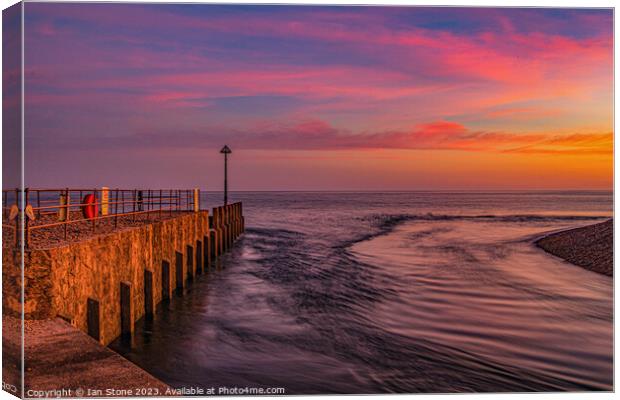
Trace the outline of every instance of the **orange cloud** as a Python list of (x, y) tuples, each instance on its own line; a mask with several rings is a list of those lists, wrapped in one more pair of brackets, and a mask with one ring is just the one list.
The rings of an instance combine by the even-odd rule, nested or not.
[(521, 153), (559, 154), (590, 155), (613, 155), (613, 133), (609, 133), (589, 134), (575, 134), (549, 137), (525, 146), (505, 150), (506, 152)]

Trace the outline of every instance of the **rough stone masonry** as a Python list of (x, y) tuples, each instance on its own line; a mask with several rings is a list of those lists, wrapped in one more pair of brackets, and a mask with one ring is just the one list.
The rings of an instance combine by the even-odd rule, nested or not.
[[(25, 292), (24, 315), (26, 319), (42, 319), (60, 317), (68, 321), (74, 326), (96, 338), (102, 344), (107, 345), (121, 334), (121, 313), (126, 312), (129, 319), (127, 329), (133, 330), (133, 323), (145, 315), (146, 305), (156, 305), (176, 287), (184, 288), (186, 276), (195, 274), (197, 265), (201, 267), (205, 264), (195, 254), (204, 255), (210, 228), (208, 211), (181, 213), (176, 217), (88, 238), (59, 247), (27, 250), (24, 256), (24, 288)], [(10, 315), (20, 316), (21, 311), (20, 295), (21, 275), (19, 269), (19, 250), (3, 249), (4, 311)], [(128, 303), (121, 307), (121, 296), (124, 289)], [(89, 309), (97, 312), (97, 315), (89, 315)], [(174, 263), (180, 256), (182, 261)]]

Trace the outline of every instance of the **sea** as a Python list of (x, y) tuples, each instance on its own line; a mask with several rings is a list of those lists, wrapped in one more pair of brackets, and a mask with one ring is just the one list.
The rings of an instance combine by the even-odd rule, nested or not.
[[(571, 391), (613, 391), (613, 279), (566, 262), (539, 249), (533, 241), (553, 232), (603, 221), (613, 216), (613, 193), (604, 191), (469, 192), (232, 192), (228, 201), (243, 202), (246, 231), (230, 251), (219, 259), (213, 269), (190, 284), (184, 295), (160, 304), (154, 319), (137, 321), (133, 347), (117, 339), (110, 347), (173, 388), (201, 388), (225, 395), (230, 388), (282, 394), (340, 394)], [(222, 193), (203, 193), (202, 206), (207, 209), (222, 204)]]

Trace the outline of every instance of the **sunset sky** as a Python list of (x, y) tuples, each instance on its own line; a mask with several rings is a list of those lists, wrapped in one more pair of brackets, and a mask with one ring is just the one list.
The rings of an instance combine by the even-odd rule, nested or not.
[(507, 189), (612, 189), (613, 157), (612, 10), (362, 7), (151, 5), (25, 3), (26, 179), (29, 186), (196, 187), (214, 190), (222, 189), (222, 156), (217, 152), (224, 143), (232, 148), (230, 168), (231, 190), (360, 190)]

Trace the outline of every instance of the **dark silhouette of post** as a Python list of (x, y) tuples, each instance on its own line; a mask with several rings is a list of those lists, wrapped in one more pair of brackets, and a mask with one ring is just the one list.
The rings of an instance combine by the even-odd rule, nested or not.
[(231, 149), (226, 145), (221, 149), (220, 153), (224, 154), (224, 160), (225, 158), (224, 167), (224, 198), (224, 205), (227, 205), (228, 193), (227, 171), (227, 160), (228, 154), (232, 153)]

